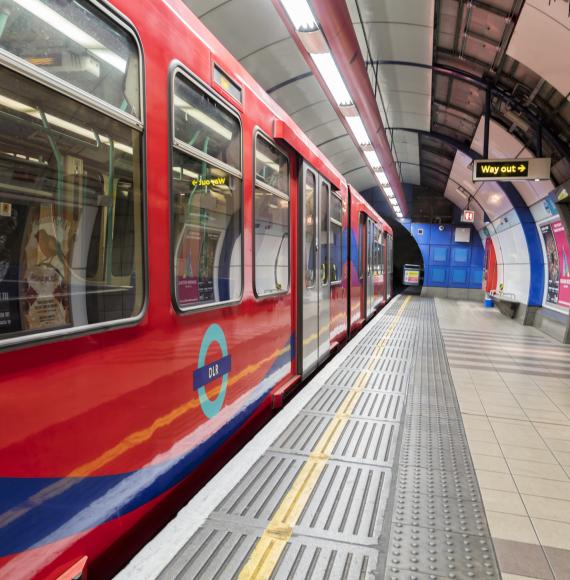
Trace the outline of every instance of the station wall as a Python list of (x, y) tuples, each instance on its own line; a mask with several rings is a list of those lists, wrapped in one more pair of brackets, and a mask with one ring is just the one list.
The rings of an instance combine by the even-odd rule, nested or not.
[(530, 257), (523, 229), (516, 211), (512, 209), (503, 215), (485, 225), (480, 231), (481, 238), (491, 237), (497, 258), (497, 285), (502, 285), (503, 293), (515, 301), (525, 304), (529, 303), (530, 279)]
[[(458, 298), (465, 297), (480, 297), (482, 281), (484, 250), (480, 237), (473, 226), (459, 223), (448, 224), (408, 223), (405, 225), (418, 244), (424, 260), (424, 291), (429, 288), (438, 289), (427, 293)], [(456, 241), (456, 236), (461, 233), (458, 229), (469, 230), (469, 241)], [(475, 289), (477, 292), (468, 292)]]

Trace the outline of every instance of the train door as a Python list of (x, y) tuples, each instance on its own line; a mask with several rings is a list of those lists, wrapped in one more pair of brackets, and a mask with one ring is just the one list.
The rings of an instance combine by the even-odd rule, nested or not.
[(366, 294), (367, 300), (366, 317), (368, 317), (372, 314), (374, 306), (374, 258), (373, 254), (374, 244), (374, 234), (375, 225), (369, 217), (367, 220), (367, 234), (366, 238), (367, 242), (366, 251), (367, 258), (366, 279)]
[(367, 240), (367, 217), (364, 213), (360, 213), (359, 218), (359, 272), (361, 301), (361, 318), (366, 320), (367, 312), (367, 271), (368, 267)]
[(318, 357), (320, 361), (329, 354), (330, 346), (330, 253), (330, 221), (329, 216), (330, 194), (330, 184), (321, 178), (320, 180), (319, 219), (319, 244), (320, 264), (319, 287), (319, 352)]
[(299, 372), (304, 376), (310, 373), (322, 359), (328, 355), (330, 335), (330, 315), (329, 252), (330, 230), (328, 215), (329, 209), (330, 184), (304, 163), (301, 172), (302, 177), (301, 184), (302, 189), (299, 196), (301, 225), (300, 230), (300, 285), (302, 294), (300, 302), (299, 357)]
[(392, 237), (387, 233), (386, 246), (386, 261), (387, 265), (386, 270), (386, 299), (390, 301), (392, 294), (392, 287), (393, 281), (392, 268), (393, 270), (392, 261), (393, 260), (392, 253)]

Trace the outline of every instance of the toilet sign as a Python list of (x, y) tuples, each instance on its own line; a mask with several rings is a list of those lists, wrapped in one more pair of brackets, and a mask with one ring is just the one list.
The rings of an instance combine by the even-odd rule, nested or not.
[(475, 212), (472, 210), (464, 210), (462, 216), (461, 221), (464, 222), (469, 223), (473, 223), (475, 218)]
[(551, 158), (532, 158), (530, 159), (507, 159), (501, 160), (483, 159), (473, 160), (473, 181), (503, 181), (526, 180), (543, 180), (550, 179), (550, 172)]

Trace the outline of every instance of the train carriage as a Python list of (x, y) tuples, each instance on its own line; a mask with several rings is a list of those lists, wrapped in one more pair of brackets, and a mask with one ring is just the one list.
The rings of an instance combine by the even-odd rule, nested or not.
[(0, 322), (2, 426), (0, 433), (0, 578), (71, 577), (83, 571), (104, 576), (123, 561), (176, 507), (177, 492), (192, 490), (221, 461), (231, 442), (250, 434), (253, 423), (266, 417), (345, 340), (391, 297), (391, 230), (289, 118), (179, 0), (100, 1), (78, 0), (3, 0), (0, 11)]

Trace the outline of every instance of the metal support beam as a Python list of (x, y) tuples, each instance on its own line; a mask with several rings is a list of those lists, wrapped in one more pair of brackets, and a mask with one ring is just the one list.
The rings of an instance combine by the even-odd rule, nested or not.
[[(432, 70), (436, 73), (456, 79), (468, 83), (485, 91), (490, 87), (491, 95), (498, 98), (503, 101), (508, 103), (517, 111), (523, 114), (525, 118), (531, 125), (535, 125), (539, 122), (543, 123), (543, 120), (534, 112), (524, 105), (525, 103), (516, 98), (504, 89), (486, 82), (484, 79), (460, 69), (454, 67), (441, 65), (429, 65), (421, 63), (402, 61), (380, 60), (379, 63), (383, 66), (407, 66), (417, 68), (422, 68)], [(570, 158), (570, 148), (567, 144), (560, 140), (557, 134), (552, 131), (549, 127), (542, 124), (542, 129), (544, 133), (557, 149), (562, 156)], [(445, 51), (445, 53), (455, 57), (451, 51)], [(488, 63), (484, 65), (488, 68)], [(565, 100), (560, 104), (565, 104)]]
[(489, 155), (489, 143), (490, 131), (491, 109), (491, 91), (487, 86), (485, 97), (485, 108), (484, 131), (484, 138), (483, 157), (488, 159)]

